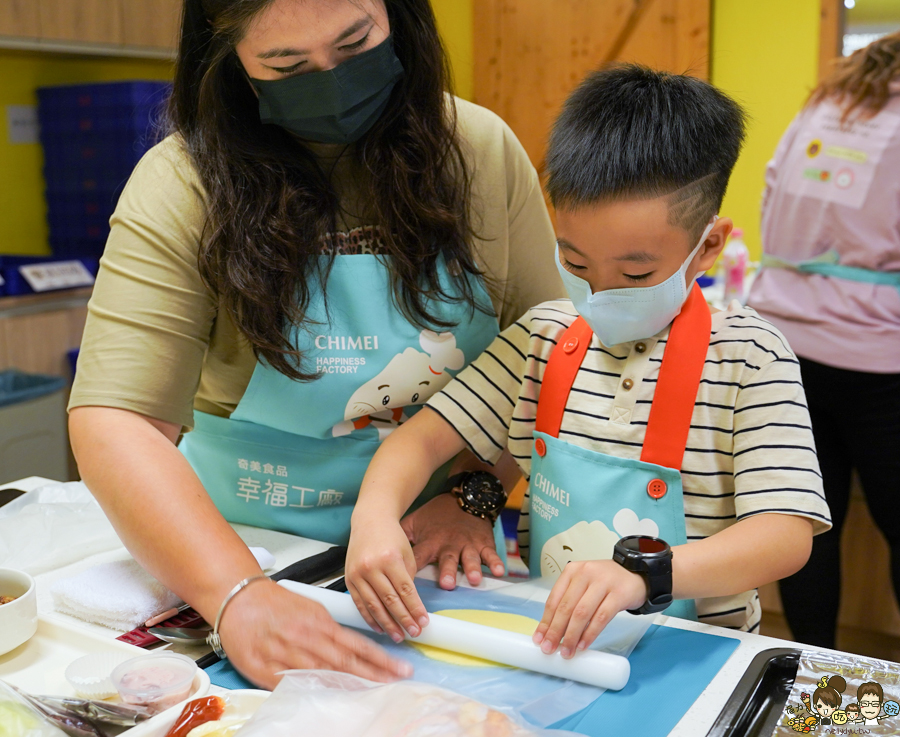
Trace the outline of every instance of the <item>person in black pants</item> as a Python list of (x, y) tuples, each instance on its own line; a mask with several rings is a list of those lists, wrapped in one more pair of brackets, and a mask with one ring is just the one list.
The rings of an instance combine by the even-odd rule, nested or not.
[[(825, 498), (830, 508), (833, 529), (814, 538), (811, 557), (802, 571), (780, 582), (785, 614), (796, 640), (834, 649), (841, 585), (840, 539), (849, 504), (852, 471), (857, 470), (873, 519), (888, 540), (895, 595), (900, 593), (900, 518), (894, 505), (900, 498), (900, 179), (900, 32), (894, 32), (840, 60), (818, 87), (785, 133), (767, 169), (762, 208), (763, 267), (751, 289), (749, 304), (781, 331), (799, 359), (819, 461)], [(871, 572), (865, 568), (853, 574), (865, 577)]]
[(811, 556), (806, 566), (797, 573), (781, 581), (780, 588), (786, 617), (798, 641), (834, 649), (840, 594), (840, 539), (849, 503), (852, 471), (857, 470), (873, 519), (887, 539), (891, 553), (891, 573), (895, 592), (900, 592), (900, 518), (897, 507), (900, 496), (900, 374), (880, 374), (852, 371), (828, 366), (800, 357), (800, 363), (825, 490), (832, 517), (833, 529), (815, 538)]

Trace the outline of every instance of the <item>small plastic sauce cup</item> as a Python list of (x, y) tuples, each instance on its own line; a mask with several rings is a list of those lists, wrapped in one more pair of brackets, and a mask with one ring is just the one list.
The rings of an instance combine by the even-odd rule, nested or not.
[(112, 682), (124, 702), (148, 707), (158, 712), (166, 709), (188, 698), (191, 692), (194, 678), (198, 668), (195, 662), (186, 656), (174, 653), (156, 653), (134, 658), (121, 664), (114, 669), (111, 675)]

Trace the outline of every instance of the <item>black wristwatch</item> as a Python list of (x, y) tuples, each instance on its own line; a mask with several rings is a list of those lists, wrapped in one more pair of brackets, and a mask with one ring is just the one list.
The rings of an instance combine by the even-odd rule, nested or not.
[(647, 596), (644, 604), (636, 610), (627, 610), (632, 614), (648, 614), (660, 612), (670, 606), (673, 600), (672, 591), (672, 550), (666, 542), (655, 537), (636, 535), (623, 538), (615, 545), (613, 559), (627, 570), (639, 574), (644, 578), (647, 589)]
[(486, 520), (494, 524), (505, 505), (508, 495), (497, 477), (490, 473), (482, 471), (467, 471), (453, 476), (448, 479), (445, 487), (457, 500), (460, 507), (468, 513)]

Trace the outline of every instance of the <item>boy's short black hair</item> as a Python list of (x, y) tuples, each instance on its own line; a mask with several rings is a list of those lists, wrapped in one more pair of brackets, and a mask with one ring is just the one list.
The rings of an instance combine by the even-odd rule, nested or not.
[(737, 103), (715, 87), (696, 78), (656, 71), (636, 64), (616, 64), (591, 74), (571, 95), (553, 128), (547, 158), (549, 194), (554, 205), (561, 209), (576, 209), (582, 206), (625, 199), (646, 199), (669, 195), (669, 221), (697, 237), (720, 208), (732, 170), (738, 157), (745, 135), (745, 113)]

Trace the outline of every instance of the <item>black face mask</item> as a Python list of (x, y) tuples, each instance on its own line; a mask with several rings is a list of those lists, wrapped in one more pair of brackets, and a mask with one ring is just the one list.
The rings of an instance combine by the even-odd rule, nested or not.
[(384, 112), (394, 87), (405, 71), (394, 52), (392, 38), (388, 38), (381, 44), (346, 61), (331, 70), (298, 75), (284, 79), (270, 81), (250, 79), (259, 96), (260, 119), (263, 123), (279, 125), (304, 139), (318, 142), (346, 144), (355, 142), (367, 133)]

